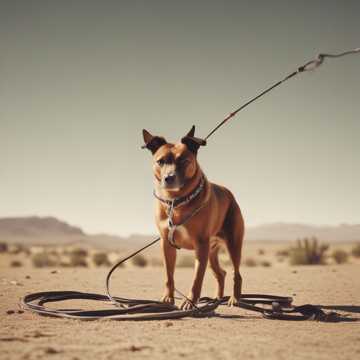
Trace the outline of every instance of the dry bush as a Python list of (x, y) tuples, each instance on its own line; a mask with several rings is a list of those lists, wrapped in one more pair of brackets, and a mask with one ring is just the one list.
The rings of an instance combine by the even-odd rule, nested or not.
[(42, 253), (37, 253), (33, 255), (31, 259), (32, 261), (33, 266), (39, 268), (48, 267), (52, 267), (58, 265), (58, 259), (45, 252), (40, 252)]
[(337, 264), (342, 264), (347, 262), (348, 260), (349, 254), (345, 251), (341, 249), (337, 249), (333, 251), (332, 256), (332, 257)]
[(290, 253), (290, 265), (321, 265), (326, 264), (326, 252), (329, 247), (327, 244), (319, 244), (318, 239), (314, 237), (310, 240), (307, 237), (302, 240), (298, 239), (296, 247), (291, 248)]
[(132, 258), (131, 259), (133, 265), (139, 267), (146, 267), (148, 265), (148, 261), (147, 261), (146, 257), (140, 254), (138, 254)]
[(70, 255), (73, 255), (78, 257), (82, 257), (86, 258), (88, 255), (88, 250), (84, 248), (73, 248), (75, 249), (71, 249), (69, 252)]
[(88, 255), (88, 250), (84, 248), (73, 248), (68, 251), (69, 261), (69, 263), (68, 263), (70, 267), (87, 267), (88, 265), (87, 259)]
[(177, 267), (186, 268), (195, 266), (194, 265), (194, 257), (190, 255), (184, 255), (180, 257), (177, 263)]
[(263, 256), (261, 255), (265, 255), (265, 250), (263, 249), (258, 249), (258, 255)]
[(245, 266), (249, 267), (253, 267), (257, 266), (257, 263), (255, 259), (249, 257), (245, 259), (244, 264)]
[(10, 254), (14, 254), (15, 255), (19, 254), (25, 250), (24, 246), (20, 244), (12, 244), (14, 245), (9, 245), (8, 247), (8, 251)]
[(271, 265), (272, 265), (270, 261), (264, 260), (260, 262), (260, 265), (264, 267), (271, 267)]
[(17, 260), (13, 260), (12, 262), (11, 260), (10, 266), (13, 267), (22, 267), (23, 265), (21, 261)]
[(355, 245), (353, 247), (351, 251), (352, 256), (356, 257), (360, 257), (360, 242)]
[(283, 250), (278, 250), (276, 253), (277, 256), (282, 257), (288, 257), (290, 254), (290, 250), (288, 249), (281, 249)]
[(9, 248), (8, 244), (5, 242), (0, 242), (0, 253), (4, 253), (8, 252)]
[(96, 266), (111, 266), (111, 263), (107, 254), (108, 253), (102, 252), (98, 252), (94, 254), (93, 255), (92, 260)]
[(72, 267), (87, 267), (88, 265), (87, 261), (86, 256), (79, 254), (75, 252), (75, 253), (70, 254), (69, 259), (69, 266)]

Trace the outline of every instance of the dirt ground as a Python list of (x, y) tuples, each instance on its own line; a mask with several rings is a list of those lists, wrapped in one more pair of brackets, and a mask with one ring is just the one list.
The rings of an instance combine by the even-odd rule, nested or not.
[[(325, 305), (356, 321), (344, 321), (336, 323), (322, 323), (314, 321), (295, 322), (263, 319), (260, 315), (242, 309), (221, 307), (216, 312), (223, 315), (206, 318), (141, 322), (93, 321), (84, 321), (44, 317), (28, 312), (19, 313), (18, 300), (27, 293), (50, 290), (76, 290), (90, 292), (104, 293), (104, 281), (108, 268), (87, 268), (36, 269), (30, 266), (10, 268), (2, 256), (0, 260), (0, 359), (98, 359), (146, 358), (165, 359), (268, 359), (360, 359), (360, 265), (356, 263), (320, 266), (292, 266), (284, 265), (265, 267), (243, 267), (244, 293), (265, 293), (294, 296), (294, 304), (311, 303)], [(143, 268), (127, 267), (118, 270), (114, 277), (112, 288), (113, 293), (119, 296), (158, 299), (162, 292), (162, 267), (149, 267)], [(192, 277), (192, 268), (177, 268), (176, 273), (176, 288), (187, 293)], [(213, 295), (215, 282), (208, 269), (202, 295)], [(78, 307), (84, 305), (74, 301), (65, 305), (69, 307)], [(227, 281), (227, 294), (230, 288), (230, 275)]]

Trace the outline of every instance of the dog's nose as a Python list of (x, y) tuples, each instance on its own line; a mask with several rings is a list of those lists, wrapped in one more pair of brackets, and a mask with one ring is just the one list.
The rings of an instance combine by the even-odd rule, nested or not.
[(165, 179), (164, 178), (166, 184), (169, 185), (173, 184), (175, 180), (176, 176), (175, 174), (170, 174), (166, 176)]

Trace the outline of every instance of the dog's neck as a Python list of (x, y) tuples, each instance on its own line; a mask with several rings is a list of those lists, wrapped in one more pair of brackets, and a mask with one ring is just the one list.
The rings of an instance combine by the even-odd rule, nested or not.
[(177, 190), (168, 190), (161, 187), (157, 181), (155, 187), (154, 194), (157, 199), (162, 202), (169, 205), (173, 201), (177, 202), (173, 205), (181, 205), (182, 202), (188, 202), (187, 199), (191, 199), (192, 196), (196, 197), (197, 193), (203, 189), (205, 181), (205, 177), (203, 173), (199, 166), (194, 176), (185, 183), (184, 186)]

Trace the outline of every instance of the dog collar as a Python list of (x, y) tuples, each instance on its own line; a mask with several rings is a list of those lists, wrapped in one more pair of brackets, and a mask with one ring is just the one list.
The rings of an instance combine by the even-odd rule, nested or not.
[(165, 199), (161, 197), (157, 194), (155, 190), (153, 192), (154, 197), (160, 201), (161, 202), (169, 206), (170, 207), (175, 208), (179, 206), (184, 205), (190, 202), (200, 194), (203, 189), (205, 185), (205, 178), (206, 177), (202, 176), (198, 185), (191, 193), (185, 196), (172, 199)]

